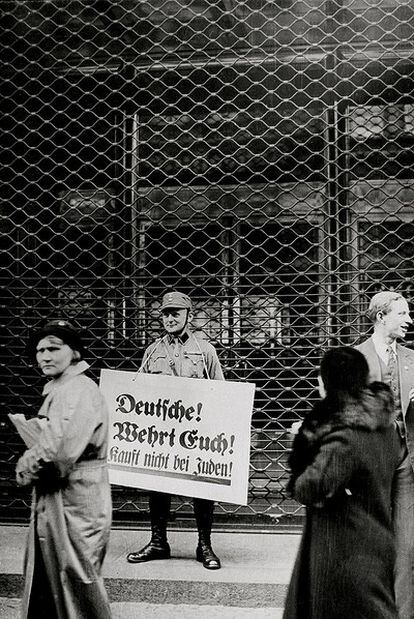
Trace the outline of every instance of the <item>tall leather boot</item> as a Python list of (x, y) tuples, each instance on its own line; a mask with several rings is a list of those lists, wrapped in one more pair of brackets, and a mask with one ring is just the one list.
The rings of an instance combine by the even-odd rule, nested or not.
[(220, 569), (221, 565), (220, 560), (214, 552), (211, 546), (211, 531), (213, 519), (214, 503), (211, 501), (203, 499), (194, 498), (193, 501), (195, 517), (198, 531), (198, 545), (196, 551), (196, 557), (197, 561), (201, 562), (206, 569)]
[(133, 563), (147, 562), (152, 560), (169, 559), (171, 555), (170, 547), (167, 540), (167, 524), (170, 511), (171, 495), (155, 492), (150, 494), (149, 498), (149, 502), (151, 525), (151, 538), (149, 543), (137, 552), (127, 554), (127, 561)]

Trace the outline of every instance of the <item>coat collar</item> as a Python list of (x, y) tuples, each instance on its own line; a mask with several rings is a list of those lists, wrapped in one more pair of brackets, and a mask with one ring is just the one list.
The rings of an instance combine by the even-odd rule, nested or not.
[(67, 382), (76, 376), (83, 373), (90, 367), (88, 363), (84, 361), (79, 361), (77, 364), (71, 365), (65, 370), (63, 374), (56, 379), (50, 380), (44, 387), (43, 391), (43, 395), (47, 395), (56, 388), (61, 385)]
[[(394, 350), (397, 356), (410, 356), (412, 349), (410, 349), (406, 346), (397, 341), (396, 340)], [(371, 350), (371, 352), (377, 354), (377, 352), (373, 336), (372, 334), (364, 343), (359, 346), (365, 347)]]
[(327, 399), (319, 401), (305, 419), (302, 428), (307, 432), (318, 435), (339, 427), (358, 428), (373, 431), (393, 425), (394, 417), (393, 401), (390, 388), (383, 383), (373, 382), (363, 393), (360, 399), (349, 402), (342, 410), (338, 410), (331, 405)]

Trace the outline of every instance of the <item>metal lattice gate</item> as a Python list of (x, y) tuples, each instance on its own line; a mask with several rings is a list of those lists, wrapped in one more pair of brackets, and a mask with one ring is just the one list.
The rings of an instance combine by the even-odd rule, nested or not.
[[(285, 498), (287, 427), (304, 414), (315, 394), (315, 370), (322, 349), (331, 343), (353, 344), (368, 328), (363, 316), (370, 293), (385, 287), (399, 288), (411, 300), (413, 282), (414, 0), (243, 0), (160, 0), (144, 1), (1, 0), (3, 148), (3, 198), (0, 209), (2, 307), (1, 311), (1, 518), (12, 519), (27, 513), (28, 496), (14, 485), (14, 463), (21, 446), (6, 420), (10, 409), (31, 414), (37, 410), (41, 379), (23, 360), (23, 342), (29, 327), (58, 312), (89, 329), (96, 367), (133, 369), (139, 365), (144, 347), (159, 333), (158, 301), (165, 289), (178, 288), (192, 295), (196, 305), (196, 327), (204, 330), (218, 349), (228, 379), (256, 381), (257, 391), (253, 421), (249, 507), (218, 506), (223, 519), (240, 515), (254, 522), (275, 521), (300, 513), (300, 507)], [(145, 509), (140, 493), (114, 488), (115, 518), (136, 521)], [(176, 503), (176, 514), (186, 517), (188, 501)]]

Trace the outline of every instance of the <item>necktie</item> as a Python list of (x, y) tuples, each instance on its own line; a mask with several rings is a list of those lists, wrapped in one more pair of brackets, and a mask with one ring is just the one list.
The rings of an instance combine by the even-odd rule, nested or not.
[(389, 346), (388, 351), (388, 368), (390, 375), (390, 387), (392, 391), (394, 399), (395, 410), (397, 415), (395, 420), (401, 439), (405, 439), (405, 429), (403, 417), (401, 408), (400, 391), (398, 371), (398, 367), (397, 358), (395, 353)]
[(396, 401), (399, 396), (399, 383), (397, 363), (396, 355), (391, 347), (387, 347), (388, 357), (388, 369), (390, 373), (390, 379), (391, 377), (390, 386)]

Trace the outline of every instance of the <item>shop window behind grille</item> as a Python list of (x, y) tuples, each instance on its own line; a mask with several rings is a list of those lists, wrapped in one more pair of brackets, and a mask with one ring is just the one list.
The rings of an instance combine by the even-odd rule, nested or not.
[[(165, 288), (180, 287), (192, 295), (195, 307), (194, 326), (215, 343), (229, 379), (257, 381), (253, 422), (249, 504), (242, 514), (259, 519), (296, 516), (302, 509), (284, 495), (289, 423), (302, 417), (315, 399), (316, 369), (322, 352), (328, 345), (353, 344), (370, 332), (364, 314), (371, 293), (391, 285), (412, 298), (413, 155), (414, 151), (413, 76), (414, 6), (405, 0), (367, 1), (280, 0), (276, 2), (198, 2), (124, 0), (117, 2), (4, 0), (1, 4), (2, 90), (5, 117), (4, 202), (0, 204), (2, 256), (0, 316), (4, 331), (0, 352), (3, 418), (13, 405), (17, 412), (34, 412), (42, 378), (24, 362), (23, 342), (28, 328), (57, 309), (90, 329), (94, 367), (137, 369), (145, 346), (160, 333), (159, 298)], [(28, 497), (15, 495), (13, 464), (19, 451), (14, 434), (2, 427), (0, 502), (1, 514), (28, 509)], [(114, 490), (115, 516), (135, 521), (146, 514), (140, 493)], [(176, 501), (173, 512), (184, 518), (190, 509), (187, 499)], [(219, 510), (228, 520), (242, 511), (234, 505)]]

